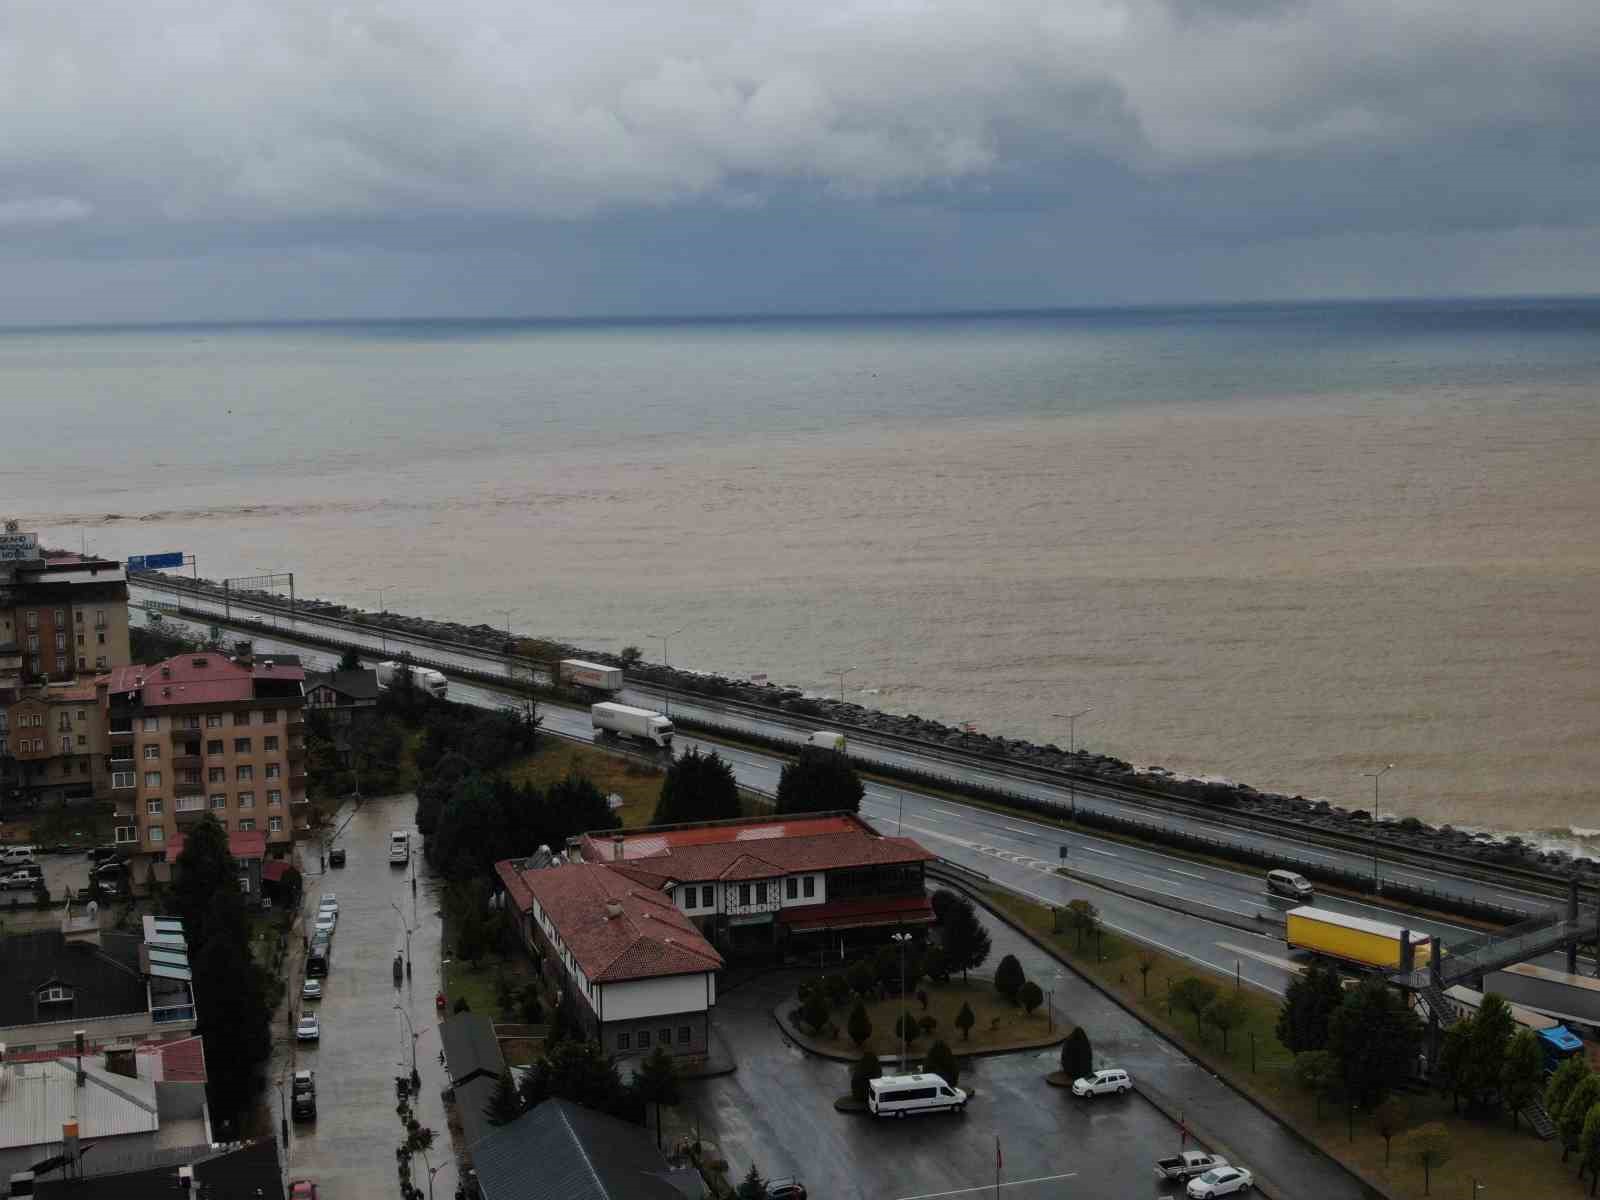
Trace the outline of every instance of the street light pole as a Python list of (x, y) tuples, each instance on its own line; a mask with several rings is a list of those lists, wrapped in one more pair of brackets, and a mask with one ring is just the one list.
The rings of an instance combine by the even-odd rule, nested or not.
[(289, 1144), (289, 1124), (287, 1118), (286, 1106), (284, 1098), (284, 1080), (280, 1078), (275, 1081), (280, 1099), (280, 1132), (286, 1160)]
[(402, 1015), (411, 1038), (411, 1074), (414, 1087), (419, 1082), (420, 1078), (417, 1067), (416, 1054), (416, 1046), (418, 1037), (410, 1020), (409, 1015), (401, 1004), (397, 1000), (392, 1007)]
[(832, 670), (829, 673), (838, 677), (839, 683), (839, 698), (841, 703), (845, 702), (844, 676), (856, 670), (852, 667), (839, 670)]
[[(1069, 758), (1075, 757), (1075, 722), (1079, 718), (1094, 710), (1091, 705), (1075, 712), (1050, 714), (1057, 719), (1065, 719), (1069, 726)], [(1071, 819), (1076, 820), (1075, 778), (1069, 775), (1069, 799)]]
[(906, 1021), (909, 1015), (905, 1002), (905, 958), (906, 946), (912, 939), (910, 932), (898, 932), (891, 935), (891, 940), (899, 944), (901, 973), (900, 1007), (901, 1011), (897, 1022), (900, 1026), (902, 1049), (900, 1060), (901, 1073), (905, 1072), (908, 1050)]
[(1394, 768), (1395, 764), (1391, 763), (1376, 771), (1363, 773), (1374, 780), (1374, 791), (1373, 810), (1371, 816), (1373, 839), (1373, 878), (1375, 895), (1381, 894), (1381, 880), (1379, 874), (1379, 846), (1378, 813), (1379, 782), (1386, 773)]
[(412, 928), (407, 924), (403, 912), (395, 901), (391, 900), (391, 907), (395, 910), (401, 921), (406, 937), (406, 955), (405, 970), (408, 978), (411, 974), (411, 960), (410, 943)]
[(505, 617), (507, 640), (506, 649), (507, 671), (508, 680), (514, 678), (514, 667), (512, 653), (513, 640), (511, 626), (511, 619), (514, 614), (514, 610), (504, 609), (494, 609), (489, 611)]
[[(668, 639), (683, 632), (686, 627), (681, 627), (664, 634), (649, 633), (645, 636), (652, 638), (659, 638), (663, 643), (663, 666), (670, 671), (670, 663), (668, 653)], [(670, 692), (664, 692), (665, 710), (665, 715), (670, 717)]]
[(383, 654), (387, 654), (385, 622), (385, 612), (383, 597), (387, 587), (380, 587), (376, 589), (380, 607), (379, 617), (380, 641)]

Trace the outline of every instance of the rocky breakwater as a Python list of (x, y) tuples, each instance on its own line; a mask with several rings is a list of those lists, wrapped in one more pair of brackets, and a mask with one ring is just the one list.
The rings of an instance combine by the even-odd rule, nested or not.
[[(376, 614), (316, 598), (296, 602), (302, 615), (331, 617), (389, 631), (466, 644), (496, 654), (518, 654), (546, 662), (569, 656), (623, 667), (633, 679), (660, 684), (713, 699), (737, 701), (816, 721), (818, 726), (894, 735), (1001, 762), (1074, 773), (1077, 777), (1175, 795), (1230, 811), (1289, 819), (1309, 828), (1360, 836), (1372, 833), (1372, 815), (1364, 809), (1349, 810), (1302, 796), (1260, 791), (1248, 785), (1178, 776), (1159, 767), (1138, 768), (1120, 759), (1080, 751), (1071, 754), (1053, 743), (1041, 744), (948, 726), (913, 714), (900, 715), (810, 695), (792, 687), (664, 667), (627, 656), (550, 641), (507, 638), (505, 631), (486, 624), (470, 625), (391, 613)], [(1558, 850), (1542, 849), (1517, 836), (1497, 838), (1406, 818), (1382, 823), (1385, 845), (1451, 854), (1493, 865), (1520, 867), (1563, 879), (1576, 874), (1587, 883), (1600, 884), (1600, 862)], [(288, 602), (279, 595), (234, 592), (235, 597), (286, 608)], [(220, 586), (201, 580), (198, 587), (220, 590)]]

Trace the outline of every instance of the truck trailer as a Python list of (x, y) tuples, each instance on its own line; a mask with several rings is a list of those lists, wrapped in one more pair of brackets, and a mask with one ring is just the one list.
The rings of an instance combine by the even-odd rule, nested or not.
[[(437, 670), (413, 665), (410, 669), (414, 686), (438, 698), (442, 699), (446, 697), (448, 686), (447, 677)], [(390, 688), (396, 686), (405, 668), (405, 664), (397, 661), (380, 662), (376, 668), (378, 682), (381, 688)]]
[(623, 669), (577, 659), (566, 659), (559, 662), (559, 678), (561, 682), (614, 693), (621, 690), (624, 686)]
[(834, 731), (815, 731), (808, 736), (805, 743), (806, 747), (826, 750), (841, 753), (845, 753), (847, 749), (847, 742), (845, 734)]
[(591, 705), (592, 726), (597, 736), (607, 735), (629, 737), (647, 741), (662, 748), (670, 749), (674, 731), (671, 721), (661, 714), (650, 710), (609, 702)]
[(1600, 1028), (1600, 979), (1571, 974), (1523, 962), (1485, 975), (1485, 991), (1496, 993), (1517, 1004), (1547, 1014), (1560, 1020), (1593, 1028)]
[[(1429, 935), (1400, 927), (1311, 906), (1300, 906), (1286, 914), (1286, 941), (1291, 949), (1300, 949), (1367, 969), (1398, 970), (1407, 965), (1413, 970), (1427, 967), (1433, 952), (1433, 941)], [(1410, 964), (1403, 964), (1401, 950), (1403, 937), (1409, 940), (1412, 954)]]

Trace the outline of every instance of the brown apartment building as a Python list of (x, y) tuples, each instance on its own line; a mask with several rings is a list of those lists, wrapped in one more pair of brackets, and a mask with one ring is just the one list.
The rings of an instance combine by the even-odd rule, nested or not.
[(65, 553), (28, 561), (0, 562), (0, 646), (12, 644), (21, 656), (20, 672), (23, 683), (48, 681), (65, 682), (130, 663), (126, 570), (123, 563)]
[(0, 739), (11, 759), (4, 801), (27, 805), (92, 799), (109, 795), (106, 759), (108, 751), (105, 723), (93, 682), (49, 684), (16, 688), (10, 693), (17, 698), (11, 704), (0, 703)]
[(110, 792), (116, 805), (116, 842), (128, 849), (135, 880), (169, 879), (186, 829), (210, 811), (230, 835), (230, 844), (249, 875), (252, 892), (259, 883), (261, 863), (288, 857), (296, 823), (305, 803), (304, 670), (295, 656), (228, 656), (219, 652), (194, 652), (153, 664), (117, 668), (101, 681), (101, 702), (109, 744)]

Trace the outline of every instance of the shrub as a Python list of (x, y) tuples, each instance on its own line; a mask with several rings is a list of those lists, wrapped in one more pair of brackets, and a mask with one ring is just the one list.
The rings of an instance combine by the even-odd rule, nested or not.
[(810, 992), (801, 1008), (801, 1015), (806, 1025), (815, 1033), (820, 1033), (828, 1021), (829, 1010), (819, 988), (813, 988)]
[(452, 1007), (452, 1013), (458, 1014), (470, 1011), (470, 1006), (465, 995), (457, 998)]
[(1078, 1079), (1086, 1076), (1093, 1071), (1093, 1054), (1091, 1042), (1086, 1032), (1080, 1027), (1075, 1027), (1063, 1043), (1060, 1055), (1061, 1072), (1070, 1079)]
[(929, 947), (923, 955), (922, 966), (923, 973), (932, 981), (938, 983), (945, 983), (949, 982), (950, 972), (948, 965), (948, 957), (941, 946), (935, 945)]
[(931, 1036), (938, 1027), (938, 1019), (929, 1013), (919, 1017), (918, 1024), (924, 1035)]
[(859, 996), (866, 997), (875, 994), (877, 983), (877, 976), (872, 963), (860, 959), (849, 967), (847, 977), (850, 988)]
[(868, 1085), (870, 1081), (881, 1077), (883, 1073), (878, 1057), (872, 1050), (866, 1050), (854, 1065), (851, 1072), (851, 1092), (856, 1101), (865, 1102), (868, 1094)]
[(863, 1004), (859, 1000), (850, 1013), (847, 1024), (848, 1035), (857, 1047), (863, 1046), (871, 1034), (873, 1027)]
[(835, 973), (827, 976), (823, 982), (823, 989), (831, 1005), (835, 1007), (842, 1007), (848, 1000), (852, 990), (848, 981), (842, 974)]
[(921, 1034), (921, 1028), (916, 1018), (909, 1011), (905, 1011), (896, 1019), (894, 1030), (897, 1039), (903, 1040), (904, 1044), (908, 1046), (914, 1043)]
[(997, 991), (1013, 1004), (1017, 1003), (1018, 993), (1026, 981), (1024, 973), (1016, 956), (1007, 954), (1000, 962), (995, 972), (994, 983)]
[(957, 1085), (961, 1070), (959, 1062), (950, 1047), (942, 1039), (933, 1043), (924, 1057), (923, 1066), (926, 1071), (939, 1075), (952, 1087)]
[(1044, 999), (1043, 991), (1035, 981), (1028, 980), (1023, 984), (1018, 994), (1019, 999), (1025, 1009), (1026, 1013), (1031, 1016)]
[(963, 1040), (968, 1040), (971, 1028), (976, 1024), (976, 1016), (969, 1003), (963, 1002), (962, 1006), (955, 1019), (955, 1026), (961, 1030)]

